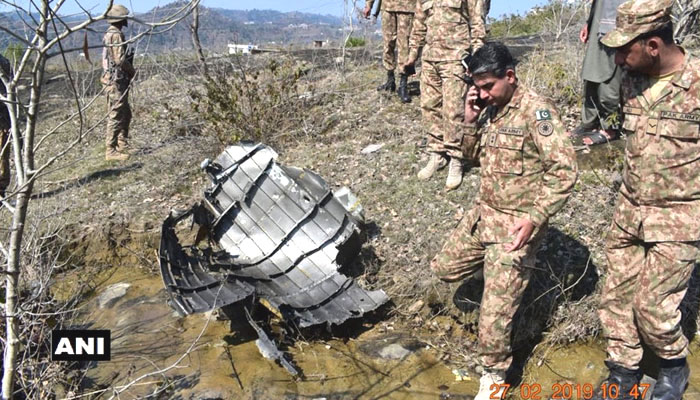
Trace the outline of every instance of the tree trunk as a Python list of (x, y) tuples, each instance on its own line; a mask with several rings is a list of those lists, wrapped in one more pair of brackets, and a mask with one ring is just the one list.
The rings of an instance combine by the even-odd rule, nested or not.
[[(68, 28), (65, 23), (59, 25), (67, 28), (48, 39), (49, 23), (52, 16), (61, 21), (60, 17), (52, 13), (49, 7), (50, 0), (37, 0), (32, 3), (30, 8), (32, 12), (31, 22), (24, 21), (28, 31), (16, 32), (5, 30), (12, 36), (26, 46), (19, 63), (15, 65), (14, 76), (7, 89), (11, 125), (10, 136), (16, 186), (16, 205), (12, 211), (12, 218), (5, 275), (6, 300), (5, 305), (6, 333), (0, 398), (4, 400), (13, 399), (15, 380), (22, 375), (17, 373), (21, 361), (18, 356), (21, 345), (20, 308), (22, 281), (22, 262), (25, 228), (29, 213), (29, 207), (35, 181), (48, 168), (80, 141), (80, 137), (71, 143), (58, 143), (49, 150), (48, 160), (36, 167), (35, 162), (36, 153), (45, 137), (36, 142), (36, 135), (40, 112), (40, 103), (46, 63), (49, 57), (64, 54), (64, 49), (59, 42), (97, 22), (105, 19), (107, 11), (96, 19), (92, 17)], [(139, 34), (134, 40), (151, 32), (157, 27), (172, 25), (187, 17), (193, 8), (198, 6), (200, 0), (189, 0), (183, 7), (176, 17), (155, 23), (144, 23), (150, 29)], [(16, 96), (16, 85), (22, 75), (30, 77), (30, 95), (27, 105)], [(57, 12), (63, 2), (51, 2)], [(22, 11), (18, 5), (7, 3), (18, 12)], [(32, 32), (33, 37), (27, 38), (26, 32)], [(58, 47), (60, 51), (52, 53), (53, 47)], [(78, 101), (78, 110), (82, 107)], [(24, 112), (20, 119), (20, 110)]]
[[(34, 140), (37, 124), (46, 57), (45, 51), (39, 50), (36, 54), (36, 58), (32, 70), (32, 82), (29, 106), (27, 112), (27, 123), (21, 139), (18, 137), (19, 129), (12, 130), (17, 185), (20, 189), (17, 196), (17, 202), (13, 213), (6, 281), (6, 347), (3, 359), (2, 400), (12, 399), (14, 390), (14, 382), (17, 365), (17, 354), (20, 343), (19, 336), (19, 319), (17, 313), (20, 290), (19, 282), (23, 236), (29, 201), (32, 195), (34, 180)], [(39, 49), (44, 49), (47, 43), (46, 35), (48, 22), (49, 12), (48, 0), (42, 0), (40, 13), (41, 19), (37, 32)]]
[(201, 63), (205, 77), (209, 77), (208, 69), (206, 64), (206, 60), (203, 51), (200, 41), (198, 33), (199, 23), (199, 6), (196, 6), (193, 10), (193, 21), (190, 27), (192, 34), (192, 40), (200, 63)]
[(19, 271), (22, 241), (28, 205), (33, 185), (29, 183), (18, 195), (15, 210), (12, 221), (12, 229), (6, 278), (6, 302), (5, 306), (6, 322), (6, 345), (3, 363), (4, 370), (2, 380), (2, 400), (12, 399), (14, 387), (14, 378), (16, 371), (18, 349), (20, 344), (19, 335), (19, 319), (16, 315), (19, 295)]

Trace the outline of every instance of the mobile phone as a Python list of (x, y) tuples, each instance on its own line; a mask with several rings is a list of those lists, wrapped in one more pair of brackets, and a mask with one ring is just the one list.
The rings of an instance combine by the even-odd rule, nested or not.
[(480, 95), (480, 90), (477, 86), (477, 90), (479, 91), (479, 96), (478, 94), (477, 98), (474, 103), (477, 106), (482, 110), (486, 108), (488, 105), (485, 99), (481, 98)]

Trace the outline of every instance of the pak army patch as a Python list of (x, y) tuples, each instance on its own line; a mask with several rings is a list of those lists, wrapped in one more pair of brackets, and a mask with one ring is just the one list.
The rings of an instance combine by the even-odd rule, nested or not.
[(540, 122), (537, 126), (537, 130), (539, 134), (546, 137), (551, 135), (553, 133), (554, 129), (553, 125), (551, 122), (547, 121), (542, 121), (544, 122)]
[(551, 120), (552, 118), (551, 112), (549, 110), (543, 109), (545, 110), (537, 110), (536, 113), (536, 120), (539, 121), (544, 121)]

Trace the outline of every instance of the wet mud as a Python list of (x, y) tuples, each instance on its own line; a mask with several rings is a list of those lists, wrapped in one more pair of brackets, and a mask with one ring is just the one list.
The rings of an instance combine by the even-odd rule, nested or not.
[[(283, 334), (285, 327), (275, 322), (275, 317), (259, 305), (254, 317), (303, 373), (303, 378), (294, 378), (281, 366), (262, 357), (256, 345), (257, 334), (248, 324), (242, 307), (230, 307), (225, 311), (181, 317), (168, 304), (168, 296), (156, 268), (157, 233), (133, 234), (131, 229), (110, 227), (104, 235), (93, 233), (82, 235), (80, 241), (68, 251), (83, 262), (82, 266), (59, 275), (53, 292), (59, 297), (67, 297), (77, 286), (84, 285), (90, 288), (80, 308), (79, 316), (73, 327), (111, 330), (111, 361), (89, 364), (82, 385), (83, 393), (94, 393), (87, 398), (108, 398), (117, 391), (120, 399), (152, 398), (183, 399), (472, 399), (479, 389), (479, 374), (473, 370), (460, 370), (462, 377), (458, 380), (455, 374), (457, 355), (445, 358), (446, 349), (440, 347), (440, 340), (450, 341), (473, 335), (451, 316), (427, 316), (422, 326), (406, 325), (394, 317), (376, 312), (327, 331), (320, 327), (290, 335)], [(556, 392), (556, 385), (595, 385), (606, 375), (602, 342), (592, 341), (558, 348), (535, 348), (523, 369), (519, 385), (511, 390), (510, 398), (548, 399)], [(700, 361), (698, 341), (694, 340), (691, 346), (692, 383), (684, 398), (700, 400)], [(648, 383), (657, 372), (653, 360), (644, 360)], [(566, 399), (586, 398), (574, 390)], [(445, 338), (437, 339), (445, 332), (449, 332)], [(431, 329), (439, 322), (440, 330)]]
[[(298, 340), (282, 347), (305, 376), (295, 380), (280, 366), (262, 357), (255, 344), (256, 334), (247, 324), (244, 315), (231, 314), (232, 320), (221, 320), (214, 314), (180, 317), (169, 307), (160, 277), (146, 271), (120, 266), (102, 273), (94, 296), (86, 302), (81, 319), (91, 329), (110, 329), (112, 337), (112, 361), (90, 365), (83, 386), (86, 392), (93, 390), (119, 390), (121, 398), (142, 398), (159, 390), (163, 398), (194, 399), (381, 399), (471, 399), (478, 390), (478, 373), (464, 370), (464, 379), (458, 382), (451, 366), (441, 360), (438, 351), (428, 345), (430, 332), (419, 333), (409, 328), (380, 329), (378, 325), (341, 338)], [(603, 345), (595, 341), (546, 351), (530, 359), (524, 371), (521, 385), (512, 389), (510, 398), (549, 398), (560, 388), (570, 385), (573, 391), (569, 398), (584, 398), (584, 391), (577, 395), (576, 388), (598, 383), (605, 375)], [(685, 399), (700, 398), (700, 357), (692, 356), (691, 362), (694, 373)], [(699, 345), (693, 343), (696, 354)]]
[(112, 337), (112, 361), (96, 363), (89, 369), (85, 386), (95, 388), (109, 385), (120, 390), (131, 381), (147, 375), (122, 393), (127, 398), (141, 397), (152, 393), (155, 387), (170, 385), (164, 391), (184, 399), (215, 398), (320, 398), (335, 399), (358, 398), (431, 398), (449, 394), (452, 398), (467, 398), (474, 393), (478, 384), (475, 380), (456, 384), (450, 367), (438, 360), (435, 354), (416, 338), (400, 333), (380, 333), (371, 329), (356, 337), (334, 340), (310, 341), (299, 340), (286, 350), (305, 375), (304, 379), (294, 379), (281, 367), (263, 358), (255, 345), (256, 334), (247, 324), (243, 315), (233, 315), (234, 320), (218, 320), (215, 315), (204, 314), (181, 317), (170, 309), (159, 277), (125, 268), (113, 270), (95, 291), (96, 295), (86, 305), (82, 319), (92, 329), (110, 329)]

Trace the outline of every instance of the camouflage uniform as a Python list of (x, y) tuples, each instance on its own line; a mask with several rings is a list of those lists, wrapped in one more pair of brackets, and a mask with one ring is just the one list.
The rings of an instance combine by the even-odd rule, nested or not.
[[(484, 268), (485, 285), (479, 320), (480, 357), (485, 368), (505, 371), (511, 363), (510, 337), (513, 317), (519, 305), (535, 262), (536, 251), (545, 233), (548, 219), (564, 205), (576, 181), (577, 169), (574, 150), (553, 105), (522, 85), (516, 89), (509, 103), (499, 113), (496, 107), (490, 106), (482, 113), (476, 127), (467, 128), (466, 135), (480, 140), (481, 185), (479, 199), (448, 239), (442, 250), (431, 262), (431, 268), (441, 280), (458, 281)], [(522, 217), (534, 222), (535, 229), (528, 243), (519, 250), (509, 253), (504, 248), (514, 239), (507, 231)]]
[[(666, 84), (655, 99), (651, 99), (651, 78), (647, 75), (631, 72), (623, 74), (621, 97), (625, 119), (622, 127), (627, 135), (623, 179), (606, 246), (607, 266), (599, 313), (607, 344), (608, 362), (633, 370), (637, 369), (643, 354), (641, 339), (663, 360), (684, 360), (688, 352), (688, 342), (680, 326), (681, 314), (679, 306), (686, 292), (695, 263), (700, 257), (700, 61), (686, 53), (683, 65)], [(615, 30), (607, 34), (602, 41), (608, 47), (621, 48), (641, 34), (654, 31), (670, 23), (671, 1), (629, 1), (619, 7)], [(673, 380), (674, 369), (661, 366), (659, 380)]]
[(471, 157), (476, 143), (463, 141), (464, 100), (467, 88), (465, 82), (458, 77), (465, 75), (461, 60), (464, 56), (481, 46), (486, 35), (483, 11), (484, 7), (483, 0), (416, 0), (416, 12), (411, 33), (409, 59), (416, 59), (421, 48), (423, 48), (422, 57), (421, 86), (421, 106), (424, 126), (428, 134), (429, 144), (429, 151), (436, 153), (446, 153), (451, 157), (458, 158)]
[(128, 146), (129, 126), (132, 116), (128, 100), (129, 84), (135, 73), (132, 64), (126, 59), (127, 45), (123, 33), (116, 26), (110, 26), (103, 39), (104, 46), (102, 58), (104, 74), (101, 81), (107, 88), (109, 113), (106, 140), (107, 151), (114, 150), (122, 152)]
[(685, 357), (688, 352), (688, 342), (680, 327), (681, 312), (678, 307), (685, 294), (695, 261), (700, 257), (700, 61), (687, 55), (684, 68), (677, 72), (656, 101), (651, 104), (648, 100), (649, 77), (629, 74), (623, 77), (622, 90), (625, 117), (623, 129), (628, 134), (623, 180), (606, 248), (608, 264), (599, 313), (605, 335), (608, 340), (608, 360), (631, 369), (636, 368), (642, 357), (641, 336), (660, 358), (669, 359)]
[[(388, 71), (394, 71), (398, 63), (399, 69), (399, 73), (403, 73), (403, 65), (408, 61), (408, 53), (409, 37), (415, 9), (415, 4), (414, 0), (383, 0), (381, 6), (382, 33), (383, 39), (383, 66)], [(366, 5), (370, 10), (373, 6), (374, 0), (367, 0)]]
[[(11, 127), (11, 123), (8, 109), (4, 102), (0, 102), (0, 197), (4, 197), (6, 190), (10, 183), (10, 162), (9, 162), (11, 143), (9, 143), (9, 131)], [(0, 67), (6, 78), (12, 78), (12, 73), (10, 63), (6, 58), (0, 55)], [(0, 79), (0, 95), (5, 96), (7, 95), (6, 88), (3, 82)]]

